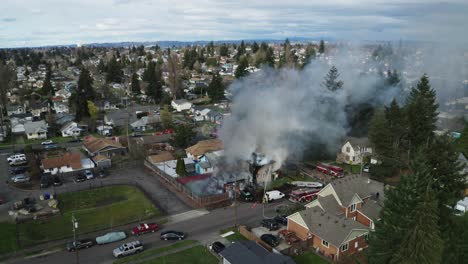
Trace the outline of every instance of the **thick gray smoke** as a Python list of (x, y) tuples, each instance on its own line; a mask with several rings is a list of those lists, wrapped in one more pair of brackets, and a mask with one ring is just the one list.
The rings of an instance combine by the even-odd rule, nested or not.
[[(220, 137), (224, 142), (226, 158), (230, 160), (250, 160), (252, 152), (260, 152), (265, 154), (268, 159), (275, 160), (277, 169), (291, 155), (299, 155), (313, 143), (321, 147), (323, 152), (333, 153), (337, 151), (342, 138), (346, 135), (348, 127), (345, 109), (347, 105), (365, 102), (375, 104), (387, 104), (396, 96), (399, 90), (394, 88), (389, 88), (377, 94), (376, 89), (379, 78), (376, 73), (370, 73), (375, 67), (368, 63), (368, 54), (346, 50), (332, 58), (323, 58), (312, 61), (304, 70), (283, 69), (279, 70), (268, 68), (242, 79), (236, 81), (229, 87), (233, 97), (232, 114), (224, 120), (220, 133)], [(344, 83), (343, 89), (333, 92), (323, 87), (322, 82), (332, 64), (335, 65), (341, 74), (340, 78)]]

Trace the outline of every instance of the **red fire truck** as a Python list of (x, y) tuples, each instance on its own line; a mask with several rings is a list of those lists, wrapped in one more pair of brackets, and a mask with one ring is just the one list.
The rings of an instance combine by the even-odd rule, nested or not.
[(317, 171), (330, 175), (340, 178), (344, 176), (344, 172), (343, 168), (322, 163), (321, 163), (316, 166)]
[(290, 196), (289, 200), (296, 203), (307, 202), (309, 202), (315, 199), (316, 199), (317, 193), (322, 189), (318, 188), (303, 188), (292, 191), (290, 194)]

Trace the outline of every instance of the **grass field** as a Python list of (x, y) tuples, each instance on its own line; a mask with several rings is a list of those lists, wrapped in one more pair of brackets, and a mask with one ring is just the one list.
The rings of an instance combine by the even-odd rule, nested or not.
[(309, 263), (318, 264), (326, 264), (330, 263), (326, 261), (311, 251), (309, 251), (293, 258), (296, 263), (297, 264), (311, 264)]
[(73, 213), (79, 224), (77, 232), (81, 234), (113, 227), (161, 215), (161, 212), (146, 198), (142, 192), (135, 187), (131, 186), (113, 186), (89, 190), (62, 194), (58, 198), (62, 215), (43, 220), (33, 221), (25, 223), (19, 224), (19, 230), (21, 246), (27, 246), (52, 240), (65, 238), (73, 236), (71, 220)]
[(225, 229), (221, 230), (220, 229), (220, 234), (224, 234), (230, 231), (232, 231), (235, 233), (233, 234), (224, 238), (228, 239), (226, 240), (232, 241), (247, 240), (247, 238), (240, 234), (238, 230), (233, 227)]
[(144, 250), (143, 252), (136, 255), (126, 257), (122, 259), (117, 260), (112, 263), (117, 264), (123, 264), (137, 260), (153, 255), (160, 254), (164, 252), (183, 247), (197, 243), (197, 241), (191, 240), (187, 240), (179, 242), (173, 244), (166, 247)]
[(16, 240), (16, 229), (15, 224), (9, 223), (0, 223), (0, 254), (9, 253), (7, 252), (12, 252), (18, 249), (18, 246)]
[(143, 264), (178, 264), (182, 263), (199, 264), (216, 264), (220, 261), (214, 256), (212, 254), (206, 247), (199, 245), (176, 253), (175, 253), (153, 259), (142, 263)]

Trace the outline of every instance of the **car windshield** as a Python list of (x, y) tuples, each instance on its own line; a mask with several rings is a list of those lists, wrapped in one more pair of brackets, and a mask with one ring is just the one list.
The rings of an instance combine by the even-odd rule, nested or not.
[(120, 251), (124, 251), (124, 246), (122, 244), (119, 248)]

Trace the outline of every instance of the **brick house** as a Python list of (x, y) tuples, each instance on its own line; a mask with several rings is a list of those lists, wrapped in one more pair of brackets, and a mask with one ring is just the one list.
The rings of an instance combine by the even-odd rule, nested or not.
[(384, 188), (383, 184), (357, 175), (355, 175), (334, 181), (323, 188), (317, 195), (317, 199), (306, 205), (306, 210), (288, 216), (288, 230), (295, 232), (297, 236), (319, 252), (328, 257), (334, 260), (338, 260), (341, 255), (350, 255), (367, 248), (366, 238), (369, 232), (374, 229), (374, 224), (378, 219), (383, 202)]

